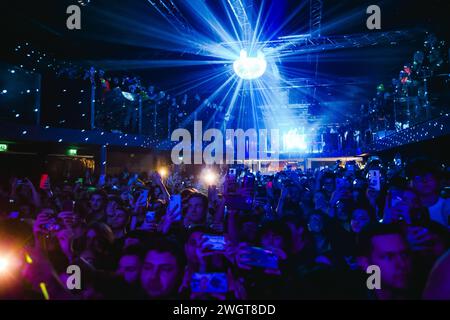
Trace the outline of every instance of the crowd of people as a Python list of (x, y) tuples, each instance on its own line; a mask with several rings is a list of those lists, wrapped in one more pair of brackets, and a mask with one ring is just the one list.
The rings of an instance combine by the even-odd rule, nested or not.
[[(355, 162), (339, 163), (330, 168), (301, 170), (290, 168), (271, 174), (254, 173), (242, 166), (225, 167), (218, 181), (209, 180), (203, 192), (182, 178), (169, 187), (170, 176), (163, 178), (157, 173), (130, 173), (126, 171), (117, 176), (86, 177), (63, 181), (44, 175), (38, 185), (25, 177), (14, 177), (0, 189), (0, 297), (4, 299), (180, 299), (203, 300), (302, 299), (450, 299), (449, 237), (450, 203), (448, 196), (448, 170), (426, 158), (413, 159), (406, 164), (397, 161), (387, 164), (374, 157), (363, 166)], [(381, 271), (379, 287), (369, 287), (367, 267), (377, 265)], [(73, 268), (79, 268), (79, 278), (74, 278)]]

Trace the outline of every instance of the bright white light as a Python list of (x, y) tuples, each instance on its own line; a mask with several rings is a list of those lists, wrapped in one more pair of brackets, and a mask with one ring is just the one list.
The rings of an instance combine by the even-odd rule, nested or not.
[(10, 262), (8, 258), (6, 257), (0, 257), (0, 273), (4, 273), (5, 272), (9, 269), (10, 265)]
[(290, 129), (283, 137), (283, 142), (285, 150), (305, 150), (307, 149), (307, 145), (305, 141), (305, 135), (297, 133), (297, 129)]
[(258, 52), (256, 57), (248, 57), (248, 54), (246, 50), (241, 50), (239, 58), (235, 62), (234, 60), (233, 68), (235, 72), (239, 77), (243, 79), (248, 80), (256, 79), (262, 76), (265, 72), (267, 67), (267, 63), (263, 54), (260, 50)]
[(130, 101), (134, 101), (135, 99), (133, 95), (134, 94), (130, 94), (132, 93), (122, 91), (122, 94), (124, 98)]
[(207, 170), (203, 172), (203, 178), (204, 182), (208, 185), (214, 185), (217, 181), (218, 176), (217, 178), (217, 174), (209, 170)]

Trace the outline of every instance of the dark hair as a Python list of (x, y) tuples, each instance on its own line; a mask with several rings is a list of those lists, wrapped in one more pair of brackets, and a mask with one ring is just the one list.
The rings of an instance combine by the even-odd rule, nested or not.
[(397, 234), (403, 237), (403, 233), (399, 225), (395, 224), (390, 224), (374, 223), (364, 230), (361, 234), (358, 245), (358, 255), (367, 257), (371, 255), (373, 249), (372, 240), (376, 236)]
[(419, 176), (427, 174), (431, 174), (436, 177), (438, 177), (440, 172), (439, 166), (433, 161), (429, 159), (422, 157), (419, 158), (414, 159), (410, 162), (409, 162), (406, 168), (406, 173), (409, 178), (419, 175)]
[(129, 246), (123, 249), (120, 255), (120, 257), (131, 255), (134, 256), (138, 256), (140, 260), (142, 260), (144, 256), (144, 250), (142, 246), (140, 245), (131, 245), (133, 246)]
[(333, 172), (330, 172), (329, 171), (325, 172), (322, 176), (320, 181), (320, 185), (323, 186), (325, 179), (332, 179), (334, 180), (336, 176), (335, 175)]
[(188, 201), (193, 198), (200, 198), (202, 201), (203, 205), (205, 209), (205, 211), (208, 207), (208, 197), (202, 193), (198, 192), (194, 192), (196, 193), (192, 193), (188, 198)]
[(107, 194), (102, 190), (97, 190), (93, 191), (93, 192), (89, 194), (89, 200), (91, 200), (91, 198), (95, 195), (100, 195), (98, 196), (102, 197), (103, 202), (106, 202), (107, 198)]
[(280, 220), (270, 220), (272, 221), (267, 221), (262, 224), (259, 230), (258, 235), (259, 242), (261, 242), (262, 238), (262, 236), (268, 232), (272, 232), (276, 234), (281, 236), (283, 239), (283, 250), (287, 251), (286, 252), (286, 253), (290, 253), (292, 244), (292, 236), (291, 231), (287, 225)]
[(186, 259), (184, 251), (176, 241), (160, 236), (154, 238), (151, 242), (147, 243), (144, 247), (145, 248), (144, 253), (145, 253), (144, 257), (151, 251), (155, 251), (161, 253), (169, 253), (173, 255), (176, 259), (176, 260), (181, 272), (186, 264)]
[(354, 204), (352, 208), (352, 211), (350, 217), (351, 218), (353, 217), (353, 213), (358, 209), (361, 209), (367, 211), (369, 215), (371, 222), (375, 222), (376, 218), (376, 212), (375, 210), (370, 204), (367, 200), (363, 200), (365, 201), (359, 201)]

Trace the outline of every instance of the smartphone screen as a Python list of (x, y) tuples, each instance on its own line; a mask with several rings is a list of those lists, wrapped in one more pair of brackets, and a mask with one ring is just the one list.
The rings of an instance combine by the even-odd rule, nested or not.
[(381, 189), (380, 180), (380, 171), (378, 170), (369, 170), (369, 187), (370, 187), (378, 191), (382, 190)]
[(40, 185), (39, 183), (40, 189), (45, 189), (47, 186), (48, 182), (48, 178), (49, 178), (48, 174), (42, 174), (40, 180)]
[(181, 220), (182, 216), (181, 217), (181, 212), (182, 206), (181, 199), (182, 201), (180, 193), (175, 195), (172, 195), (170, 199), (168, 210), (174, 210), (175, 207), (177, 207), (177, 212), (180, 212), (178, 213), (176, 221), (177, 221)]
[(228, 290), (228, 286), (227, 277), (225, 273), (193, 273), (191, 281), (191, 288), (192, 292), (199, 293), (226, 293)]
[(250, 260), (245, 263), (248, 265), (262, 268), (266, 268), (277, 269), (278, 267), (278, 258), (275, 254), (268, 250), (262, 248), (256, 247), (248, 247), (249, 253), (242, 256), (245, 258)]
[(204, 234), (203, 237), (206, 240), (204, 244), (205, 247), (208, 247), (209, 250), (214, 251), (224, 251), (225, 249), (225, 240), (224, 236), (220, 236), (214, 235)]

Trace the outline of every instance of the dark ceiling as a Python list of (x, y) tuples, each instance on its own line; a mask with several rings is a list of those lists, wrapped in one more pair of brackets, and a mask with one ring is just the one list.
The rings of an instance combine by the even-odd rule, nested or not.
[[(66, 9), (69, 4), (77, 4), (77, 0), (31, 1), (20, 1), (8, 2), (2, 23), (7, 31), (2, 50), (7, 59), (11, 59), (12, 48), (22, 41), (30, 41), (37, 49), (50, 53), (58, 58), (80, 62), (88, 62), (98, 60), (147, 59), (151, 60), (166, 59), (197, 59), (194, 56), (159, 49), (165, 40), (155, 36), (151, 28), (158, 28), (170, 33), (177, 32), (152, 7), (147, 0), (91, 0), (91, 4), (82, 8), (82, 31), (69, 31), (66, 27)], [(362, 90), (370, 90), (377, 82), (387, 81), (397, 74), (403, 63), (410, 61), (414, 51), (421, 48), (423, 39), (419, 36), (416, 41), (393, 46), (335, 51), (321, 55), (319, 70), (341, 77), (358, 77), (362, 75), (371, 79), (371, 83)], [(403, 30), (417, 27), (436, 32), (441, 39), (448, 39), (449, 23), (448, 14), (450, 1), (446, 0), (413, 1), (398, 0), (394, 1), (376, 1), (382, 9), (382, 30)], [(366, 14), (365, 9), (375, 1), (346, 1), (324, 0), (322, 26), (324, 35), (349, 34), (370, 32), (365, 27)], [(265, 1), (267, 9), (271, 11), (266, 27), (266, 34), (272, 34), (284, 20), (304, 1), (284, 0)], [(174, 68), (164, 70), (143, 68), (134, 72), (159, 82), (161, 86), (176, 85), (177, 77), (193, 77), (198, 67)], [(196, 17), (185, 9), (187, 1), (207, 1), (215, 15), (225, 28), (230, 28), (220, 0), (177, 0), (176, 2), (194, 28), (201, 28)], [(282, 30), (275, 34), (279, 36), (305, 32), (308, 24), (306, 11), (302, 10)], [(261, 0), (254, 0), (255, 6), (259, 7)], [(337, 24), (331, 23), (338, 20)]]

